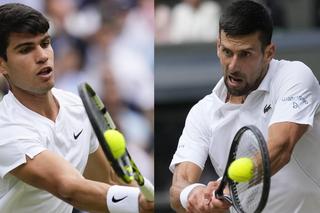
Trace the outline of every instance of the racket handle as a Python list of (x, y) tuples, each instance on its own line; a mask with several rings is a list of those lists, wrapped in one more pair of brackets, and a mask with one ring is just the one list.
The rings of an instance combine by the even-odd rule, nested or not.
[(144, 185), (140, 186), (139, 187), (141, 192), (148, 201), (154, 201), (154, 187), (152, 183), (146, 178), (144, 176)]

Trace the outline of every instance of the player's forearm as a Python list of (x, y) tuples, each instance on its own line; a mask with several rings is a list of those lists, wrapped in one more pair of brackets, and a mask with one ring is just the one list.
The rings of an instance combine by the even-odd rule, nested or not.
[(108, 184), (87, 180), (83, 178), (79, 179), (79, 178), (72, 180), (70, 177), (70, 180), (65, 180), (64, 183), (65, 186), (61, 186), (61, 187), (57, 192), (56, 196), (75, 207), (82, 210), (97, 212), (107, 212), (106, 196), (109, 186)]
[(180, 194), (183, 189), (187, 186), (192, 183), (191, 181), (187, 181), (185, 175), (180, 172), (183, 165), (179, 165), (180, 167), (181, 168), (176, 167), (176, 170), (173, 176), (172, 186), (170, 188), (170, 204), (172, 209), (179, 213), (184, 213), (185, 211), (185, 210), (182, 206), (180, 200)]
[(180, 199), (180, 194), (182, 190), (187, 184), (184, 186), (180, 186), (172, 185), (170, 189), (170, 202), (171, 208), (175, 210), (178, 213), (184, 213), (186, 212), (184, 208), (181, 206)]
[[(73, 206), (79, 209), (87, 211), (98, 212), (108, 212), (116, 209), (118, 210), (123, 208), (123, 212), (128, 212), (128, 209), (132, 209), (132, 212), (138, 212), (141, 202), (138, 202), (139, 191), (137, 187), (133, 187), (114, 185), (113, 186), (103, 183), (89, 180), (82, 178), (67, 178), (67, 180), (62, 181), (63, 185), (58, 192), (57, 195), (59, 198), (69, 203)], [(114, 197), (127, 198), (120, 203), (113, 201)]]
[(185, 162), (176, 166), (175, 171), (173, 177), (172, 185), (170, 189), (170, 204), (173, 209), (177, 212), (179, 213), (183, 213), (186, 211), (185, 210), (182, 206), (180, 200), (180, 195), (182, 190), (187, 186), (198, 181), (200, 177), (201, 173), (201, 169), (196, 165), (190, 162)]

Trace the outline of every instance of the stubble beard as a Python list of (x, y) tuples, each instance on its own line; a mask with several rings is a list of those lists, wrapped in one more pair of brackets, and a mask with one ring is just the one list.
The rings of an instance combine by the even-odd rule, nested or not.
[(242, 88), (237, 89), (229, 87), (227, 80), (228, 81), (227, 77), (226, 76), (224, 79), (225, 84), (227, 88), (228, 93), (233, 96), (242, 96), (246, 95), (250, 93), (250, 86), (246, 83), (244, 87)]
[[(228, 94), (232, 95), (233, 96), (246, 96), (252, 92), (253, 91), (257, 89), (265, 76), (267, 72), (267, 70), (265, 71), (261, 70), (260, 73), (260, 74), (253, 84), (249, 84), (246, 80), (245, 76), (242, 76), (242, 79), (244, 84), (245, 85), (240, 88), (231, 88), (228, 84), (228, 75), (226, 74), (224, 74), (224, 82), (227, 88)], [(227, 73), (227, 71), (223, 72), (226, 73)]]

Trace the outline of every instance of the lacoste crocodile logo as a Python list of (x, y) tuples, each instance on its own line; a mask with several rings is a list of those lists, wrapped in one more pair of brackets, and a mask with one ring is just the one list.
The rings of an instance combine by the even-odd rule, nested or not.
[(264, 108), (263, 112), (266, 113), (271, 109), (271, 104), (268, 105), (267, 103)]

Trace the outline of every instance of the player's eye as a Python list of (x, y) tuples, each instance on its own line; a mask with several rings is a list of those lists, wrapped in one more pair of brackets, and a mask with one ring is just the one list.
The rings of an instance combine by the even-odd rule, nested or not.
[(23, 47), (19, 49), (19, 53), (24, 54), (26, 54), (32, 51), (33, 47), (29, 46), (24, 46), (26, 47)]
[(224, 48), (222, 50), (223, 54), (227, 57), (231, 57), (233, 54), (231, 50)]
[(247, 51), (242, 51), (239, 53), (239, 57), (243, 58), (247, 57), (251, 55), (251, 53)]
[(51, 43), (51, 41), (52, 40), (48, 39), (46, 40), (41, 43), (41, 47), (43, 48), (47, 48)]

